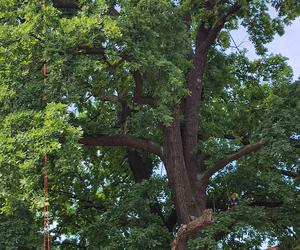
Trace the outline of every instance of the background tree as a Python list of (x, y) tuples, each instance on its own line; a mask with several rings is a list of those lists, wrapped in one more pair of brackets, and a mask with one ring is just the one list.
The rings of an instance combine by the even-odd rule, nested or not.
[[(256, 247), (267, 237), (277, 239), (283, 244), (296, 245), (299, 228), (299, 193), (299, 82), (292, 83), (292, 72), (283, 57), (267, 54), (264, 45), (272, 40), (274, 34), (283, 34), (283, 27), (299, 15), (300, 4), (297, 0), (270, 1), (134, 1), (47, 1), (43, 4), (35, 0), (27, 2), (19, 1), (1, 1), (1, 34), (0, 151), (2, 206), (10, 211), (14, 200), (23, 200), (39, 219), (43, 202), (42, 173), (46, 168), (50, 175), (50, 184), (52, 219), (55, 223), (52, 236), (60, 248), (117, 249), (167, 249), (177, 225), (187, 224), (187, 228), (181, 227), (173, 247), (177, 249), (187, 249), (187, 240), (197, 238), (201, 228), (211, 223), (210, 215), (206, 208), (212, 207), (217, 214), (215, 223), (203, 231), (201, 237), (190, 243), (192, 248), (215, 248), (220, 241), (223, 248)], [(230, 45), (229, 31), (245, 26), (261, 58), (250, 62), (244, 52), (230, 53), (226, 50)], [(231, 191), (240, 193), (243, 204), (231, 212), (224, 212), (224, 205)], [(163, 162), (168, 178), (156, 176), (155, 171)], [(43, 63), (47, 64), (47, 83), (43, 82), (42, 71)], [(51, 160), (45, 167), (41, 158), (47, 153)], [(272, 6), (279, 16), (271, 17), (268, 10)]]

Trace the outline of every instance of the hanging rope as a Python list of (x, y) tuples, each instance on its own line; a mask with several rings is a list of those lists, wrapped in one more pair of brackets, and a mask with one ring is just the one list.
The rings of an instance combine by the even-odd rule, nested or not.
[(43, 72), (44, 84), (46, 84), (46, 73), (47, 75), (46, 67), (46, 63), (44, 63), (43, 68)]
[[(44, 216), (44, 250), (50, 250), (50, 246), (49, 219), (49, 208), (48, 181), (48, 173), (46, 170), (44, 173)], [(46, 63), (44, 63), (43, 66), (43, 73), (44, 85), (44, 89), (46, 86), (46, 73), (47, 75), (46, 68)], [(48, 163), (48, 158), (47, 153), (44, 157), (44, 159), (45, 167)]]
[[(43, 241), (44, 250), (50, 250), (50, 237), (49, 218), (49, 203), (48, 184), (48, 174), (47, 170), (45, 170), (44, 175), (44, 243)], [(44, 63), (43, 66), (43, 84), (44, 90), (46, 90), (46, 82), (47, 72), (46, 63)], [(49, 155), (45, 154), (44, 159), (45, 169), (48, 163), (48, 156)], [(45, 91), (43, 95), (42, 98), (42, 102), (46, 102), (46, 96)], [(45, 10), (46, 5), (46, 1), (44, 0), (43, 3), (43, 7)], [(43, 19), (45, 18), (43, 13)], [(45, 19), (44, 22), (45, 24)]]
[(43, 74), (43, 83), (42, 98), (42, 105), (46, 105), (47, 101), (46, 87), (46, 83), (47, 69), (46, 63), (43, 64), (43, 70), (42, 68)]
[[(49, 221), (49, 203), (48, 184), (48, 173), (46, 170), (44, 173), (44, 250), (50, 250), (50, 238)], [(48, 157), (46, 154), (44, 158), (45, 166), (48, 162)]]
[[(48, 181), (48, 173), (46, 170), (44, 173), (44, 250), (50, 250), (50, 246), (49, 219), (49, 208)], [(47, 75), (46, 68), (46, 63), (44, 63), (43, 66), (43, 71), (44, 89), (46, 86), (46, 73)], [(47, 153), (44, 158), (44, 160), (45, 166), (46, 166), (48, 162), (48, 158)]]

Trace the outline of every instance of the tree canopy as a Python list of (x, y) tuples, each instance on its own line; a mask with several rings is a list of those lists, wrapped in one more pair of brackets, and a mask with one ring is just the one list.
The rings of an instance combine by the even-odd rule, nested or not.
[[(300, 153), (300, 81), (293, 81), (293, 73), (284, 56), (269, 53), (265, 47), (277, 34), (284, 35), (284, 27), (300, 15), (300, 2), (296, 0), (100, 0), (51, 0), (38, 1), (0, 0), (0, 249), (41, 249), (42, 242), (44, 194), (43, 189), (43, 172), (48, 170), (51, 219), (51, 241), (55, 249), (190, 249), (258, 249), (266, 240), (282, 249), (299, 249), (300, 219), (299, 171)], [(257, 60), (249, 60), (244, 49), (229, 50), (232, 45), (230, 32), (244, 26), (259, 56)], [(226, 204), (232, 192), (239, 194), (239, 205), (229, 210)], [(42, 78), (44, 64), (47, 69), (46, 80)], [(42, 160), (46, 154), (50, 158), (47, 164)]]

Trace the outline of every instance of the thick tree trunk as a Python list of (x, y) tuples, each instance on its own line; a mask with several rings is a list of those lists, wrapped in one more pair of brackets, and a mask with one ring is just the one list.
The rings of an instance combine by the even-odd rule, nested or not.
[[(184, 149), (184, 143), (182, 139), (182, 132), (180, 128), (180, 121), (176, 117), (171, 126), (164, 129), (164, 149), (163, 153), (164, 157), (164, 164), (165, 164), (169, 180), (169, 185), (171, 189), (174, 202), (177, 214), (179, 226), (180, 224), (184, 229), (187, 225), (187, 229), (191, 226), (194, 230), (188, 230), (183, 233), (185, 234), (178, 233), (178, 237), (174, 242), (172, 249), (181, 250), (187, 250), (187, 244), (189, 239), (193, 239), (199, 236), (200, 230), (211, 222), (206, 215), (206, 218), (203, 214), (206, 208), (206, 190), (207, 182), (203, 182), (203, 180), (197, 177), (202, 173), (196, 161), (190, 161), (191, 157), (195, 152), (189, 152), (188, 157)], [(194, 221), (200, 222), (195, 224)]]
[[(165, 164), (169, 180), (169, 184), (172, 191), (173, 198), (178, 218), (179, 224), (186, 224), (190, 222), (192, 217), (197, 217), (201, 216), (206, 206), (205, 201), (205, 195), (204, 188), (196, 192), (192, 189), (195, 185), (189, 177), (187, 168), (184, 157), (183, 148), (181, 137), (180, 124), (178, 120), (179, 119), (175, 119), (170, 127), (164, 129), (164, 164)], [(201, 200), (204, 204), (199, 204)], [(198, 197), (194, 196), (197, 192)]]
[(178, 120), (174, 120), (170, 127), (165, 128), (164, 133), (164, 162), (166, 169), (169, 181), (169, 185), (172, 191), (172, 194), (177, 214), (179, 224), (187, 224), (190, 220), (191, 213), (192, 207), (195, 207), (195, 202), (186, 169), (183, 153), (182, 143), (180, 133), (180, 129)]

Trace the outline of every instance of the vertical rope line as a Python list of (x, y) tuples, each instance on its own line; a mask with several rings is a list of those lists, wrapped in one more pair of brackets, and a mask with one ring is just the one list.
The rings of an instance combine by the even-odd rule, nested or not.
[(46, 248), (47, 236), (47, 224), (46, 215), (47, 211), (46, 204), (46, 193), (45, 189), (46, 185), (46, 176), (44, 172), (44, 197), (45, 195), (44, 200), (45, 198), (44, 205), (44, 240), (43, 244), (44, 242), (44, 248), (42, 249), (47, 250)]
[[(44, 62), (42, 72), (43, 70), (43, 82), (42, 99), (42, 104), (44, 104), (46, 105), (47, 96), (46, 83), (47, 70), (46, 65), (46, 42), (43, 43), (45, 47), (43, 53), (43, 58)], [(45, 42), (46, 40), (47, 29), (46, 18), (45, 12), (46, 4), (46, 0), (43, 0), (43, 12), (42, 16), (43, 22), (43, 26), (42, 33), (44, 33), (44, 34)]]
[[(47, 242), (49, 241), (48, 228), (48, 174), (46, 170), (44, 173), (44, 212), (44, 250), (47, 250)], [(43, 67), (43, 71), (44, 87), (45, 89), (46, 83), (46, 63), (44, 63)], [(45, 166), (46, 166), (48, 162), (48, 158), (47, 153), (44, 158), (44, 160)], [(50, 249), (49, 246), (49, 242), (48, 245), (48, 250)]]
[[(48, 187), (48, 174), (47, 170), (45, 170), (44, 175), (44, 200), (45, 198), (44, 205), (44, 250), (50, 250), (50, 237), (49, 218), (49, 206)], [(47, 74), (46, 61), (43, 65), (43, 86), (45, 91), (46, 89), (46, 80)], [(46, 26), (45, 13), (43, 13), (43, 24), (44, 22), (45, 36), (46, 34)], [(48, 158), (47, 154), (45, 154), (44, 158), (45, 168), (48, 162)], [(45, 10), (46, 6), (46, 0), (43, 0), (43, 10), (41, 11)], [(41, 101), (45, 101), (46, 97), (46, 95), (45, 95), (41, 98), (45, 99)]]
[[(44, 206), (44, 250), (50, 250), (50, 238), (49, 219), (49, 203), (48, 184), (48, 173), (46, 170), (44, 173), (44, 199), (45, 197)], [(48, 158), (46, 154), (44, 160), (45, 162), (45, 166), (48, 162)]]

